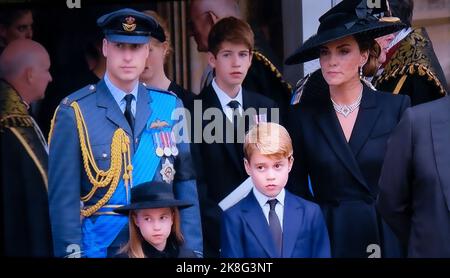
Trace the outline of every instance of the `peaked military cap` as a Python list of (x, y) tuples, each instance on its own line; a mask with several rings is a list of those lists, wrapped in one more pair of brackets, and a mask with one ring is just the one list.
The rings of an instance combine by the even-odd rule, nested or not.
[(141, 12), (139, 12), (133, 9), (126, 8), (124, 9), (118, 10), (104, 15), (97, 19), (97, 24), (103, 31), (107, 40), (113, 42), (137, 44), (141, 44), (148, 43), (151, 35), (157, 31), (159, 25), (154, 18)]
[[(376, 38), (385, 35), (401, 30), (405, 25), (401, 23), (398, 18), (383, 16), (388, 14), (388, 6), (386, 0), (382, 1), (360, 0), (343, 0), (320, 17), (319, 20), (320, 24), (317, 33), (304, 42), (295, 52), (286, 59), (285, 64), (289, 65), (294, 64), (303, 63), (314, 59), (319, 58), (319, 47), (329, 42), (343, 38), (350, 35), (354, 35), (363, 33), (372, 38)], [(379, 7), (376, 7), (376, 3), (380, 3)], [(381, 12), (384, 10), (386, 13)]]

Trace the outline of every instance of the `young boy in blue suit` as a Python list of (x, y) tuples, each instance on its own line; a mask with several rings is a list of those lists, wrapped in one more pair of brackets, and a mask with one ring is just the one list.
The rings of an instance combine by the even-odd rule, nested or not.
[(254, 187), (249, 194), (235, 205), (224, 212), (222, 217), (221, 246), (221, 257), (230, 258), (325, 258), (330, 257), (330, 247), (327, 229), (319, 206), (313, 203), (296, 196), (284, 189), (293, 163), (293, 151), (291, 139), (285, 128), (275, 123), (260, 123), (252, 128), (245, 137), (244, 150), (244, 162), (246, 171), (252, 180)]

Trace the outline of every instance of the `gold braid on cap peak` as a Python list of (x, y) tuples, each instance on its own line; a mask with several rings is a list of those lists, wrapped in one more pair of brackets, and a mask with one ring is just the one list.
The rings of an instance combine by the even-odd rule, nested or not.
[(105, 195), (94, 205), (81, 210), (81, 216), (88, 217), (93, 214), (109, 201), (116, 189), (120, 181), (122, 167), (124, 171), (123, 177), (126, 188), (127, 198), (128, 200), (128, 186), (132, 179), (132, 172), (133, 168), (131, 163), (130, 146), (130, 141), (123, 129), (119, 128), (114, 132), (111, 145), (111, 153), (110, 168), (105, 171), (98, 168), (93, 155), (86, 124), (79, 106), (75, 101), (70, 106), (74, 109), (79, 137), (83, 163), (86, 174), (92, 186), (91, 192), (81, 198), (82, 203), (90, 200), (97, 190), (99, 188), (110, 186)]

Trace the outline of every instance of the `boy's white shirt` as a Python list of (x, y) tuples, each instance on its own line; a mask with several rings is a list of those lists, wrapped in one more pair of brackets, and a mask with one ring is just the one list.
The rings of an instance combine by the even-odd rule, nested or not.
[(240, 105), (238, 109), (239, 109), (239, 112), (242, 116), (243, 110), (243, 101), (242, 90), (242, 86), (240, 86), (239, 91), (235, 98), (231, 98), (217, 85), (215, 77), (212, 82), (212, 86), (217, 96), (222, 107), (223, 112), (224, 112), (228, 119), (232, 122), (233, 120), (233, 112), (232, 108), (228, 106), (229, 102), (234, 100), (239, 102)]

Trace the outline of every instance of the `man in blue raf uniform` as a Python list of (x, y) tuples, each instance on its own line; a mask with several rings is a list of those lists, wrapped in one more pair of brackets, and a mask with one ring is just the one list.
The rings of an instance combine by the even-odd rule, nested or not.
[(133, 185), (153, 180), (173, 183), (174, 193), (177, 199), (192, 202), (195, 206), (181, 210), (181, 224), (187, 247), (202, 253), (202, 243), (200, 218), (195, 178), (188, 143), (177, 143), (171, 129), (177, 123), (171, 120), (171, 112), (183, 104), (171, 93), (147, 89), (145, 84), (139, 84), (138, 79), (144, 68), (149, 51), (148, 44), (151, 35), (157, 28), (157, 22), (151, 17), (131, 9), (123, 9), (100, 17), (96, 23), (104, 30), (103, 53), (107, 60), (107, 70), (104, 77), (96, 86), (90, 85), (70, 95), (59, 105), (52, 123), (50, 134), (49, 177), (49, 193), (50, 213), (54, 242), (55, 255), (62, 257), (103, 257), (115, 255), (119, 247), (128, 240), (127, 217), (113, 213), (114, 208), (129, 203), (129, 191)]

